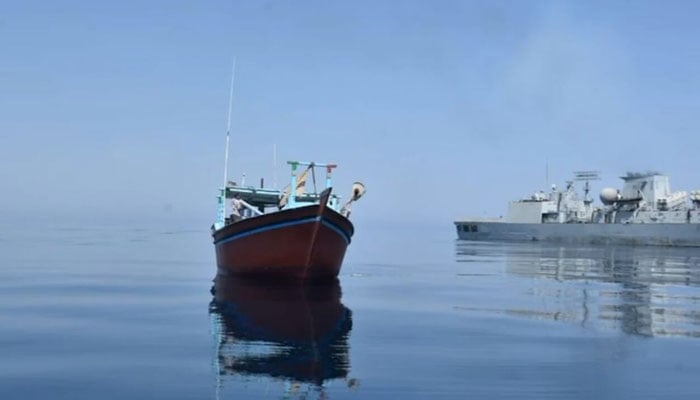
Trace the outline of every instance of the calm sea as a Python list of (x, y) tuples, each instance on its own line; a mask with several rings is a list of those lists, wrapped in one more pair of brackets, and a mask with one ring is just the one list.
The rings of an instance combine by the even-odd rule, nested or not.
[(119, 226), (50, 226), (42, 230), (4, 226), (0, 234), (0, 399), (200, 399), (283, 398), (510, 399), (700, 399), (700, 250), (621, 247), (566, 247), (538, 244), (499, 244), (456, 241), (450, 222), (443, 227), (364, 228), (359, 226), (337, 284), (307, 288), (252, 284), (228, 280), (213, 281), (215, 271), (213, 247), (206, 227), (138, 228)]

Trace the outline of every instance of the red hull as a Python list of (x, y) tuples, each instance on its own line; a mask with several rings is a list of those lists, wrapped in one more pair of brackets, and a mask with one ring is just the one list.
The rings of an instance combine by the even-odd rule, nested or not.
[(315, 205), (286, 210), (250, 218), (228, 225), (213, 233), (219, 273), (246, 276), (280, 279), (311, 280), (321, 280), (337, 278), (343, 259), (354, 230), (351, 222), (340, 214), (326, 207), (322, 200), (321, 205)]

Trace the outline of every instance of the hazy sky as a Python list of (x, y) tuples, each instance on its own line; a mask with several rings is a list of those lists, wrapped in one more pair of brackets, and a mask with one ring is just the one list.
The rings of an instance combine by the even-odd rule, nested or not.
[(0, 214), (29, 218), (115, 218), (157, 220), (164, 217), (194, 219), (207, 226), (214, 220), (216, 190), (223, 180), (223, 163), (231, 61), (237, 57), (230, 174), (236, 180), (245, 172), (249, 180), (273, 182), (273, 143), (277, 146), (279, 184), (289, 175), (283, 160), (296, 159), (337, 162), (336, 187), (345, 196), (354, 180), (363, 180), (369, 190), (352, 215), (357, 223), (409, 221), (451, 224), (456, 217), (504, 214), (509, 201), (545, 187), (546, 170), (552, 183), (562, 184), (577, 169), (602, 170), (604, 180), (595, 184), (595, 194), (604, 186), (620, 186), (617, 177), (629, 170), (662, 170), (670, 175), (674, 189), (698, 189), (700, 85), (700, 2), (586, 1), (182, 1), (21, 1), (0, 2)]

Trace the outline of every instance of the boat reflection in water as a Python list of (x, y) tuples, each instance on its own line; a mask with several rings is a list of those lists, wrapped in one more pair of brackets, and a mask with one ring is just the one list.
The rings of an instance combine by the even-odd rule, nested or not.
[(491, 244), (456, 241), (457, 262), (487, 262), (485, 268), (493, 268), (495, 263), (488, 263), (505, 257), (505, 276), (512, 278), (529, 278), (524, 287), (524, 293), (511, 295), (510, 301), (517, 301), (517, 306), (505, 306), (500, 311), (508, 314), (538, 318), (579, 322), (583, 327), (620, 329), (626, 334), (644, 336), (669, 336), (700, 337), (700, 249), (619, 246), (564, 246), (540, 243), (522, 244)]
[(338, 281), (316, 285), (295, 285), (245, 280), (239, 278), (216, 276), (212, 290), (214, 297), (210, 306), (216, 340), (216, 355), (215, 366), (219, 383), (238, 377), (250, 382), (250, 378), (274, 378), (283, 382), (286, 395), (314, 392), (323, 396), (324, 387), (330, 380), (343, 379), (348, 387), (355, 387), (356, 381), (347, 378), (349, 370), (349, 351), (348, 340), (352, 325), (352, 312), (341, 303), (341, 289)]

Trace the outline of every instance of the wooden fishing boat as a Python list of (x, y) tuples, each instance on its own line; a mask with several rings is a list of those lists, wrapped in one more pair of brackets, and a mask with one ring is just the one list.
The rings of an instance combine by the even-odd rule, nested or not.
[[(345, 254), (354, 232), (354, 227), (348, 218), (351, 204), (364, 194), (365, 188), (361, 183), (356, 182), (349, 200), (340, 208), (340, 197), (332, 193), (331, 174), (336, 165), (307, 162), (289, 161), (292, 171), (292, 183), (284, 190), (240, 186), (230, 183), (221, 189), (219, 199), (219, 218), (212, 228), (219, 274), (255, 277), (268, 279), (319, 280), (333, 279), (337, 277)], [(326, 186), (319, 194), (316, 189), (315, 168), (324, 168), (326, 172)], [(305, 190), (309, 174), (314, 179), (313, 191)], [(230, 215), (226, 212), (229, 200), (234, 210)], [(297, 170), (299, 166), (307, 168), (297, 176)]]
[[(259, 187), (239, 185), (228, 180), (228, 167), (235, 66), (234, 58), (230, 91), (228, 120), (225, 151), (224, 184), (219, 190), (217, 220), (212, 226), (212, 234), (216, 251), (218, 274), (277, 279), (309, 281), (335, 279), (339, 273), (344, 256), (354, 232), (354, 227), (348, 219), (352, 203), (361, 197), (365, 191), (364, 185), (358, 182), (353, 185), (352, 194), (341, 208), (340, 197), (332, 192), (331, 174), (336, 165), (310, 162), (287, 161), (291, 168), (291, 182), (286, 189), (265, 188), (262, 179)], [(325, 190), (318, 192), (316, 178), (316, 168), (323, 168), (326, 172)], [(309, 176), (312, 182), (311, 190), (306, 189)], [(298, 167), (306, 168), (297, 175)], [(234, 211), (229, 213), (230, 206)]]

